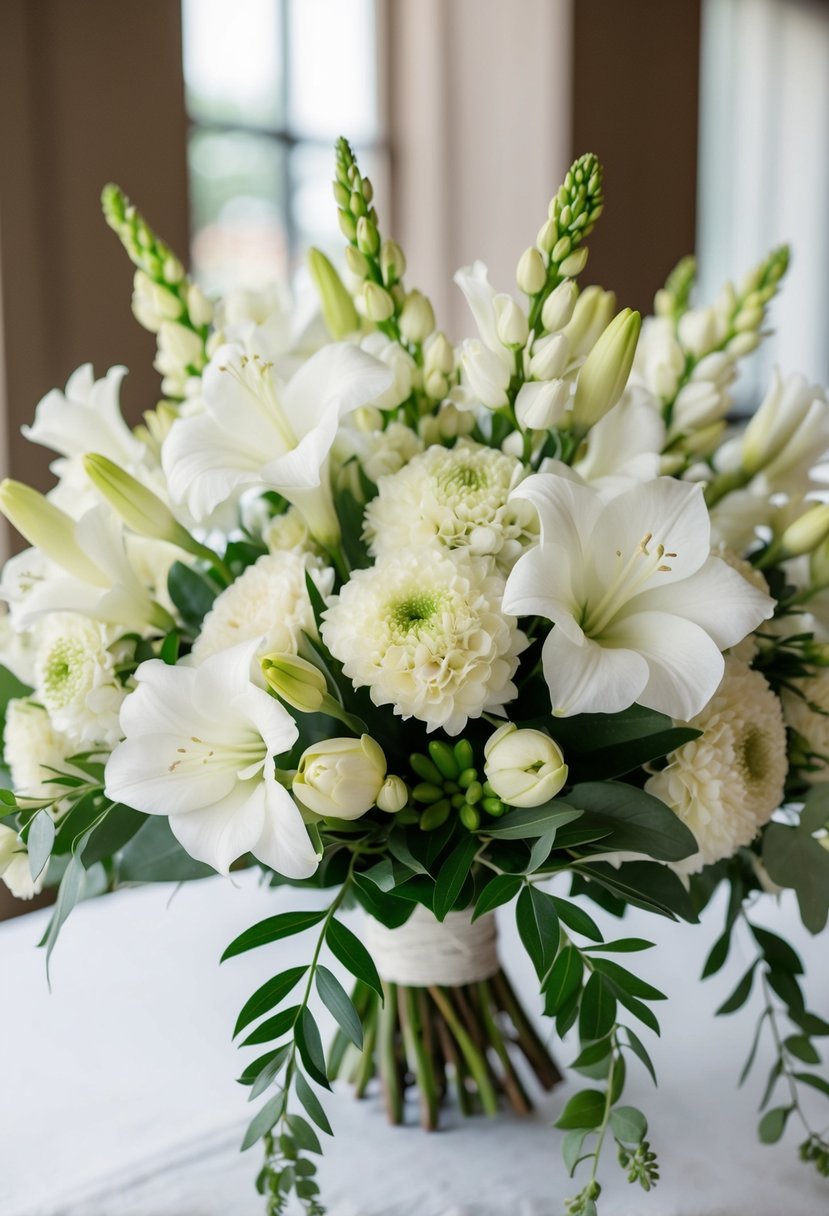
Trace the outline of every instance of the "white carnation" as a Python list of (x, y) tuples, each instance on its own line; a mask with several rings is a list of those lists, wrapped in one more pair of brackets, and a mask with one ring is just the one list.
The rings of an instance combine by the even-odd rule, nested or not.
[(15, 830), (5, 825), (0, 825), (0, 877), (14, 897), (27, 900), (32, 898), (42, 890), (44, 875), (33, 881), (31, 877), (27, 848), (18, 838)]
[(72, 770), (65, 762), (75, 749), (66, 735), (56, 728), (47, 711), (31, 698), (12, 699), (8, 704), (4, 737), (5, 753), (11, 776), (14, 791), (29, 798), (46, 799), (54, 797), (60, 788), (53, 784), (56, 770), (67, 772)]
[(486, 710), (497, 710), (517, 694), (512, 679), (527, 641), (514, 620), (500, 611), (504, 582), (489, 559), (448, 552), (433, 545), (380, 558), (373, 568), (356, 571), (323, 616), (324, 643), (343, 664), (346, 676), (358, 687), (367, 686), (374, 705), (392, 705), (396, 714), (424, 721), (430, 731), (442, 727), (450, 736), (460, 733), (469, 718), (477, 718)]
[(67, 736), (75, 750), (99, 745), (112, 746), (120, 739), (119, 711), (127, 690), (118, 678), (113, 628), (75, 613), (57, 613), (47, 619), (42, 628), (35, 660), (36, 697), (49, 714), (56, 728)]
[(296, 653), (302, 631), (316, 635), (314, 617), (305, 581), (305, 572), (309, 571), (323, 596), (329, 593), (333, 584), (333, 570), (322, 568), (313, 557), (289, 551), (282, 551), (262, 556), (229, 587), (218, 596), (204, 620), (200, 636), (196, 639), (192, 653), (197, 664), (212, 655), (245, 641), (262, 638), (258, 653)]
[(382, 426), (382, 415), (373, 409), (356, 410), (348, 424), (342, 427), (335, 443), (334, 456), (342, 472), (349, 467), (347, 462), (356, 457), (367, 477), (374, 482), (379, 482), (381, 477), (397, 472), (423, 450), (423, 443), (411, 428), (399, 422), (391, 422), (384, 430)]
[(715, 695), (703, 711), (688, 723), (703, 733), (669, 755), (667, 767), (647, 780), (645, 791), (661, 799), (687, 824), (697, 840), (700, 852), (674, 866), (679, 872), (692, 873), (729, 856), (751, 842), (782, 802), (787, 768), (785, 728), (781, 704), (762, 675), (731, 656), (725, 659), (725, 675)]
[(787, 724), (803, 739), (812, 755), (808, 758), (815, 767), (812, 772), (801, 768), (800, 775), (811, 784), (829, 781), (829, 671), (821, 670), (811, 677), (792, 680), (793, 690), (784, 689), (782, 695), (783, 710)]
[(379, 479), (377, 497), (366, 507), (365, 526), (372, 553), (382, 555), (437, 542), (449, 549), (465, 549), (476, 555), (493, 554), (502, 570), (509, 570), (526, 546), (538, 539), (536, 516), (532, 505), (518, 498), (508, 503), (509, 494), (525, 474), (520, 460), (464, 439), (451, 449), (434, 445), (396, 474)]

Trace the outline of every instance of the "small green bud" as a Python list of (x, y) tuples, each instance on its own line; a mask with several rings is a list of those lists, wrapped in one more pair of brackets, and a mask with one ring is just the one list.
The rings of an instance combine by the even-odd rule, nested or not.
[(480, 782), (474, 780), (466, 789), (466, 800), (470, 805), (474, 805), (482, 799), (483, 795), (483, 788)]
[(460, 771), (473, 767), (474, 759), (474, 754), (472, 746), (467, 739), (461, 739), (455, 743), (453, 749)]
[(412, 753), (409, 758), (410, 765), (414, 773), (424, 781), (432, 783), (439, 786), (442, 781), (442, 775), (432, 761), (427, 757), (421, 753)]
[(378, 254), (380, 247), (380, 236), (375, 223), (369, 217), (363, 216), (357, 220), (355, 232), (358, 249), (368, 256), (374, 257)]
[(475, 807), (465, 803), (460, 809), (459, 817), (463, 825), (470, 831), (477, 831), (480, 826), (481, 820), (480, 814)]
[(572, 249), (572, 239), (568, 236), (564, 234), (556, 243), (551, 252), (551, 262), (558, 264), (562, 262), (570, 253)]
[(549, 218), (540, 228), (537, 235), (536, 242), (538, 249), (544, 254), (549, 256), (555, 244), (559, 237), (559, 232), (557, 224)]
[(420, 828), (424, 831), (429, 831), (437, 829), (445, 823), (451, 811), (451, 805), (449, 799), (444, 799), (431, 805), (424, 811), (420, 818)]
[(505, 812), (506, 808), (502, 801), (496, 797), (488, 796), (483, 799), (481, 803), (481, 807), (486, 814), (494, 818), (501, 817)]
[(458, 783), (461, 789), (467, 789), (473, 782), (477, 781), (477, 770), (474, 768), (470, 768), (462, 771), (458, 778)]
[(455, 793), (451, 798), (451, 803), (454, 809), (459, 809), (467, 803), (463, 792)]
[(357, 192), (352, 192), (349, 204), (349, 209), (354, 216), (359, 217), (366, 216), (368, 209), (364, 200), (361, 194)]
[(339, 209), (347, 210), (350, 205), (350, 193), (346, 186), (337, 180), (332, 183), (333, 195)]
[(428, 782), (421, 782), (414, 787), (413, 794), (415, 801), (427, 804), (434, 803), (443, 797), (443, 790), (441, 786)]
[(344, 256), (348, 270), (356, 277), (360, 279), (365, 279), (369, 272), (369, 264), (364, 254), (353, 245), (350, 245), (346, 247)]
[(319, 298), (324, 321), (333, 340), (339, 340), (359, 329), (359, 317), (350, 294), (345, 287), (330, 260), (319, 249), (311, 248), (307, 255), (307, 265)]
[(820, 503), (813, 506), (785, 529), (781, 538), (782, 555), (786, 558), (793, 558), (810, 553), (824, 542), (829, 534), (829, 504)]
[(293, 653), (267, 655), (260, 659), (261, 670), (268, 687), (285, 702), (300, 712), (315, 713), (321, 709), (328, 693), (327, 682), (322, 672), (311, 663)]
[(380, 255), (380, 266), (384, 284), (389, 287), (402, 279), (406, 270), (406, 261), (404, 253), (400, 245), (391, 240), (385, 240), (382, 245)]
[(168, 506), (150, 490), (119, 466), (102, 455), (89, 453), (83, 459), (84, 470), (97, 491), (106, 499), (131, 530), (141, 535), (173, 544), (186, 551), (200, 551), (200, 546), (175, 518)]
[(357, 226), (352, 216), (345, 210), (338, 211), (338, 221), (340, 229), (345, 238), (350, 241), (355, 241), (357, 233)]
[(641, 324), (640, 313), (625, 308), (609, 325), (591, 351), (581, 369), (576, 387), (572, 415), (573, 426), (579, 431), (595, 425), (616, 404), (626, 385), (633, 362)]
[(575, 278), (582, 272), (587, 262), (589, 250), (584, 246), (572, 253), (562, 261), (559, 267), (559, 272), (564, 276), (570, 278)]
[(452, 747), (447, 743), (441, 740), (431, 740), (428, 745), (429, 753), (434, 764), (440, 772), (442, 777), (448, 780), (457, 780), (460, 771)]
[(361, 184), (361, 189), (363, 197), (368, 204), (371, 204), (374, 194), (373, 184), (368, 177), (363, 177)]
[(547, 269), (538, 248), (528, 247), (520, 257), (516, 271), (516, 281), (520, 290), (529, 296), (533, 296), (540, 292), (547, 282)]
[(365, 283), (363, 290), (363, 300), (366, 316), (373, 322), (382, 324), (387, 321), (394, 315), (395, 307), (393, 298), (384, 288), (370, 281)]

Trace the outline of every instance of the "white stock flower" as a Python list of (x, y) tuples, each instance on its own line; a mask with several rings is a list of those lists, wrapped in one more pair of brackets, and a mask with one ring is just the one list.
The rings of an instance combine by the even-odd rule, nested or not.
[(373, 568), (355, 571), (323, 616), (323, 641), (344, 666), (344, 672), (356, 687), (368, 687), (374, 705), (390, 705), (402, 718), (417, 717), (431, 730), (441, 728), (451, 735), (459, 734), (469, 718), (479, 717), (485, 710), (496, 711), (517, 694), (512, 679), (527, 641), (512, 618), (501, 613), (502, 579), (489, 559), (471, 557), (432, 546), (380, 557)]
[(553, 798), (566, 783), (568, 769), (559, 746), (544, 732), (533, 729), (519, 729), (510, 721), (499, 728), (485, 743), (485, 774), (496, 795), (509, 805), (519, 807), (539, 806)]
[(390, 369), (393, 378), (391, 385), (374, 400), (365, 403), (382, 410), (391, 410), (410, 397), (417, 374), (417, 366), (412, 358), (399, 342), (389, 339), (377, 330), (362, 338), (359, 344), (360, 348)]
[(464, 439), (451, 449), (436, 445), (411, 460), (403, 469), (378, 481), (378, 492), (365, 511), (365, 529), (373, 555), (384, 555), (437, 541), (448, 549), (467, 549), (475, 555), (492, 554), (503, 569), (508, 569), (537, 534), (533, 511), (527, 504), (509, 500), (510, 493), (524, 475), (523, 465), (515, 458)]
[(669, 318), (647, 317), (643, 323), (635, 358), (632, 376), (633, 382), (641, 385), (659, 399), (668, 400), (674, 397), (678, 387), (680, 378), (685, 368), (685, 355), (674, 333), (674, 326)]
[(555, 715), (567, 716), (585, 712), (615, 713), (636, 702), (683, 720), (701, 711), (716, 689), (723, 674), (722, 650), (740, 640), (773, 612), (773, 602), (710, 552), (710, 527), (701, 487), (664, 478), (636, 484), (606, 503), (597, 491), (555, 475), (533, 474), (512, 493), (538, 508), (542, 543), (522, 556), (509, 576), (504, 596), (504, 610), (519, 616), (540, 615), (554, 624), (542, 648), (543, 666)]
[(34, 882), (31, 877), (28, 855), (25, 845), (19, 840), (16, 832), (13, 828), (0, 824), (0, 878), (15, 898), (29, 900), (41, 891), (45, 875), (43, 874)]
[(351, 821), (362, 816), (375, 805), (386, 776), (387, 767), (385, 755), (379, 745), (365, 733), (361, 738), (337, 738), (321, 741), (306, 749), (300, 760), (292, 788), (299, 801), (310, 810), (321, 816)]
[(724, 679), (706, 708), (688, 723), (703, 733), (669, 755), (667, 766), (648, 780), (644, 789), (667, 804), (691, 830), (700, 848), (697, 853), (673, 866), (681, 873), (696, 873), (705, 866), (729, 857), (752, 841), (782, 802), (787, 768), (786, 737), (781, 704), (762, 675), (735, 658), (726, 658)]
[(68, 737), (56, 728), (46, 709), (32, 698), (20, 698), (9, 701), (4, 736), (4, 746), (14, 791), (29, 798), (43, 799), (54, 797), (60, 789), (54, 785), (55, 770), (66, 772), (75, 771), (65, 761), (75, 751)]
[(98, 745), (113, 746), (120, 737), (119, 714), (126, 691), (117, 674), (116, 655), (112, 652), (115, 640), (113, 629), (76, 613), (58, 613), (49, 617), (41, 629), (35, 661), (36, 696), (48, 712), (56, 728), (64, 734), (77, 749)]
[(298, 807), (276, 778), (275, 759), (291, 749), (297, 737), (297, 725), (277, 700), (251, 682), (250, 671), (256, 644), (247, 643), (210, 657), (198, 666), (169, 665), (157, 659), (144, 662), (136, 673), (137, 687), (124, 702), (120, 721), (125, 740), (115, 748), (106, 765), (106, 796), (149, 814), (169, 816), (171, 831), (190, 855), (226, 875), (234, 861), (248, 853), (287, 878), (302, 879), (312, 876), (319, 863)]
[(792, 690), (784, 689), (781, 695), (786, 723), (803, 739), (810, 752), (809, 762), (815, 766), (813, 770), (799, 769), (799, 773), (810, 785), (829, 781), (829, 671), (821, 668), (811, 677), (792, 679)]
[(371, 356), (346, 343), (330, 345), (311, 357), (284, 387), (278, 382), (273, 365), (259, 358), (246, 356), (237, 346), (221, 347), (203, 374), (204, 414), (177, 420), (164, 443), (162, 461), (173, 501), (184, 502), (195, 519), (202, 519), (245, 486), (259, 486), (276, 490), (301, 510), (314, 534), (324, 541), (337, 541), (339, 532), (328, 480), (328, 458), (341, 418), (386, 391), (392, 380), (391, 372)]
[(367, 477), (376, 484), (383, 476), (395, 473), (423, 449), (423, 444), (417, 433), (404, 423), (393, 421), (383, 430), (381, 414), (374, 417), (375, 411), (364, 411), (360, 410), (340, 429), (332, 454), (337, 465), (344, 467), (351, 458), (356, 457)]
[(308, 554), (302, 555), (288, 550), (262, 556), (217, 597), (204, 619), (201, 631), (193, 646), (192, 657), (198, 664), (210, 656), (247, 641), (258, 641), (257, 654), (280, 653), (296, 653), (302, 632), (316, 636), (316, 627), (305, 579), (308, 570), (323, 596), (329, 595), (333, 585), (333, 571), (329, 568), (321, 568), (319, 562)]
[[(515, 353), (499, 336), (499, 318), (510, 317), (514, 319), (510, 327), (515, 329), (514, 318), (523, 318), (523, 310), (506, 294), (498, 294), (489, 282), (487, 268), (482, 262), (477, 261), (470, 267), (464, 267), (456, 272), (454, 279), (463, 292), (479, 331), (480, 340), (470, 339), (463, 342), (460, 349), (460, 364), (463, 379), (473, 396), (487, 408), (496, 409), (507, 403), (507, 390), (514, 367)], [(520, 331), (524, 332), (524, 323), (520, 321)]]

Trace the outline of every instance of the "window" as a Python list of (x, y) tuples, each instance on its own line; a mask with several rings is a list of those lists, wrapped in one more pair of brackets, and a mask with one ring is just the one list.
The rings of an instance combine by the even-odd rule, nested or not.
[(331, 188), (334, 139), (342, 133), (353, 143), (365, 171), (385, 195), (387, 155), (380, 115), (376, 0), (183, 0), (184, 77), (190, 128), (188, 146), (192, 233), (192, 261), (197, 278), (212, 292), (240, 283), (254, 287), (292, 275), (308, 243), (337, 251), (341, 245)]

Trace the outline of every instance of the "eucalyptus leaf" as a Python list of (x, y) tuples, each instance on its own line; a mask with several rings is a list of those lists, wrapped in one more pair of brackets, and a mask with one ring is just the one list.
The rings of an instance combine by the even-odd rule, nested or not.
[(497, 821), (499, 826), (493, 827), (488, 824), (480, 831), (493, 838), (499, 840), (509, 840), (530, 839), (549, 836), (559, 827), (581, 817), (582, 811), (574, 806), (569, 806), (560, 801), (533, 808), (518, 808), (510, 810), (501, 821)]
[(246, 930), (231, 942), (221, 957), (222, 962), (247, 951), (302, 932), (320, 923), (327, 915), (326, 909), (282, 913), (265, 919)]
[(821, 932), (829, 918), (829, 853), (807, 832), (773, 822), (766, 828), (763, 838), (763, 860), (771, 880), (781, 886), (794, 888), (805, 927), (814, 934)]
[(338, 979), (327, 967), (318, 964), (315, 974), (315, 983), (321, 999), (340, 1027), (359, 1050), (363, 1048), (363, 1030), (361, 1022), (353, 1003)]
[(322, 1105), (310, 1085), (301, 1072), (297, 1072), (295, 1086), (297, 1097), (314, 1123), (324, 1132), (329, 1135), (333, 1135), (332, 1128)]
[(520, 937), (540, 978), (544, 978), (552, 966), (559, 948), (560, 930), (558, 917), (552, 897), (529, 884), (521, 892), (516, 903), (516, 919)]
[(55, 840), (56, 832), (54, 820), (46, 808), (38, 810), (28, 826), (27, 842), (28, 856), (30, 874), (33, 882), (37, 880), (43, 871), (49, 859)]
[(574, 1095), (567, 1103), (561, 1115), (555, 1122), (555, 1126), (563, 1130), (578, 1129), (584, 1129), (591, 1130), (599, 1127), (604, 1119), (606, 1103), (606, 1097), (604, 1093), (598, 1090), (583, 1090)]
[(359, 939), (341, 922), (332, 917), (328, 924), (326, 932), (326, 943), (336, 957), (350, 973), (374, 990), (383, 1000), (383, 987), (375, 965), (368, 951)]
[(308, 1122), (300, 1114), (287, 1114), (286, 1122), (290, 1128), (297, 1146), (304, 1151), (321, 1155), (322, 1149), (318, 1137)]
[(271, 1130), (276, 1123), (280, 1115), (282, 1099), (282, 1095), (276, 1095), (265, 1104), (249, 1124), (242, 1141), (241, 1150), (243, 1152), (250, 1148)]
[(627, 1145), (638, 1145), (645, 1137), (647, 1133), (647, 1120), (640, 1110), (631, 1106), (618, 1106), (610, 1114), (610, 1127), (616, 1139)]

